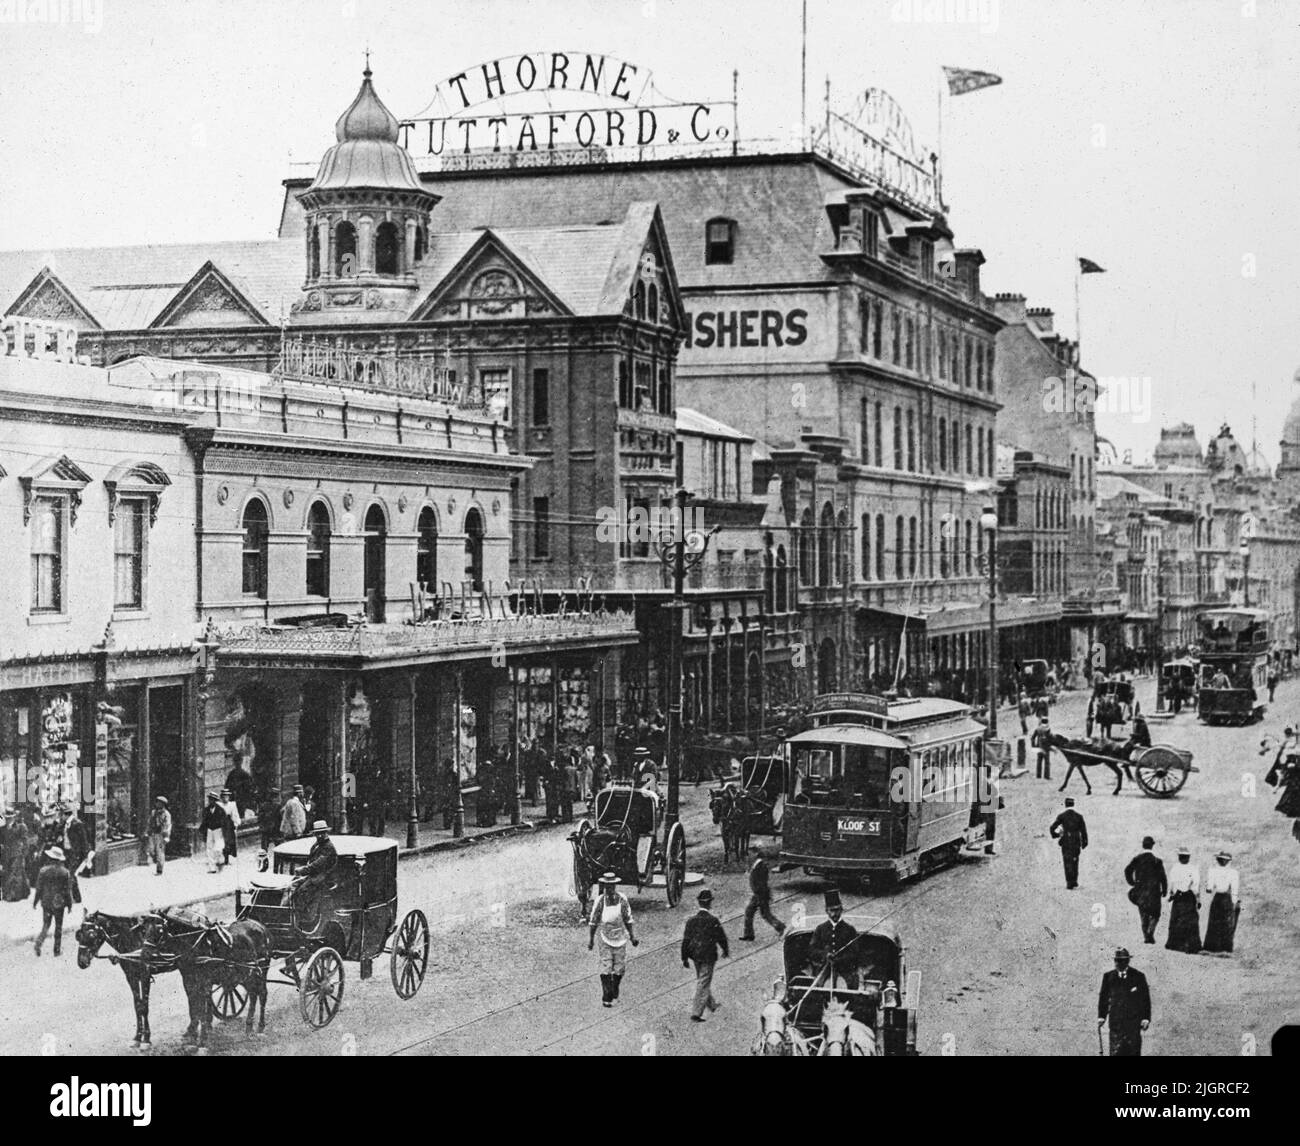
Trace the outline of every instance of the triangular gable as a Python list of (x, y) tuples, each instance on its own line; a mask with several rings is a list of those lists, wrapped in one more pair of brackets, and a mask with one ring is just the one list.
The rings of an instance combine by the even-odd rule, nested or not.
[(101, 325), (88, 309), (49, 267), (45, 266), (4, 313), (45, 321), (62, 322), (84, 329), (102, 329)]
[(208, 260), (165, 306), (151, 324), (149, 328), (267, 325), (267, 320), (261, 312), (212, 261)]
[(539, 314), (572, 315), (572, 310), (501, 238), (488, 228), (411, 314), (412, 321), (440, 318), (514, 318)]
[(646, 202), (637, 202), (629, 205), (622, 229), (621, 241), (610, 266), (600, 301), (600, 310), (604, 313), (621, 313), (627, 310), (643, 257), (652, 255), (661, 269), (665, 289), (660, 298), (669, 305), (674, 324), (680, 329), (685, 329), (686, 319), (679, 286), (663, 220), (657, 204)]

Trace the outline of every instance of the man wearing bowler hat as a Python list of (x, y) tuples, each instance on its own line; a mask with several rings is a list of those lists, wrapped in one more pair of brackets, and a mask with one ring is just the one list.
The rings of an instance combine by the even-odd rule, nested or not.
[(704, 1010), (715, 1011), (721, 1006), (712, 996), (711, 985), (714, 969), (720, 953), (724, 958), (729, 956), (728, 940), (720, 921), (712, 912), (713, 893), (707, 888), (700, 891), (697, 897), (699, 911), (686, 922), (681, 945), (682, 967), (687, 967), (694, 961), (696, 976), (696, 989), (692, 1007), (691, 1021), (701, 1023), (705, 1021)]
[(856, 943), (859, 934), (853, 926), (843, 919), (843, 909), (839, 890), (833, 889), (825, 892), (825, 905), (827, 917), (814, 931), (809, 946), (809, 959), (813, 975), (821, 980), (818, 985), (841, 986), (855, 992), (858, 988), (858, 969)]
[(1058, 840), (1061, 852), (1067, 889), (1075, 889), (1078, 885), (1079, 858), (1082, 850), (1088, 847), (1088, 838), (1086, 824), (1083, 818), (1074, 808), (1074, 799), (1067, 797), (1064, 802), (1064, 809), (1052, 823), (1049, 830), (1051, 837)]
[(1126, 948), (1120, 947), (1114, 953), (1114, 969), (1103, 974), (1098, 1002), (1098, 1030), (1109, 1021), (1109, 1055), (1132, 1057), (1141, 1055), (1142, 1034), (1150, 1026), (1151, 1004), (1147, 981), (1143, 973), (1130, 967), (1130, 954)]
[(338, 862), (338, 856), (329, 834), (329, 824), (323, 820), (315, 820), (311, 829), (315, 838), (306, 863), (296, 871), (291, 892), (292, 899), (307, 930), (315, 929), (312, 921), (318, 919), (322, 894), (330, 882), (330, 877)]

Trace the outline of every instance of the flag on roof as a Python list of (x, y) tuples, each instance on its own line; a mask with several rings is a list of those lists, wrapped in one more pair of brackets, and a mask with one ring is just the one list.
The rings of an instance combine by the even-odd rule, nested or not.
[(996, 74), (962, 68), (943, 66), (943, 71), (947, 79), (950, 95), (959, 95), (1002, 83), (1002, 78)]
[(1105, 269), (1093, 261), (1082, 257), (1078, 258), (1080, 274), (1101, 273), (1105, 273)]

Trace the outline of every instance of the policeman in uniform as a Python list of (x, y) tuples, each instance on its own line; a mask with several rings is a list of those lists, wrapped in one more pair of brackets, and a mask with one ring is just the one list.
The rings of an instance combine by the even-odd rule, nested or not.
[(1115, 969), (1103, 974), (1098, 1003), (1098, 1030), (1109, 1021), (1109, 1055), (1132, 1057), (1141, 1055), (1142, 1035), (1150, 1026), (1151, 1006), (1148, 985), (1144, 974), (1129, 966), (1131, 956), (1126, 948), (1120, 947), (1114, 953)]
[(825, 905), (828, 918), (814, 929), (809, 948), (809, 958), (814, 976), (820, 975), (828, 966), (831, 973), (822, 981), (832, 986), (839, 984), (850, 990), (858, 990), (858, 972), (856, 942), (859, 934), (852, 925), (842, 919), (843, 910), (839, 891), (833, 889), (825, 892)]
[(1067, 889), (1075, 889), (1078, 885), (1078, 868), (1081, 851), (1088, 846), (1088, 840), (1086, 824), (1083, 818), (1074, 808), (1075, 799), (1068, 797), (1064, 800), (1065, 808), (1052, 823), (1049, 830), (1051, 837), (1058, 840), (1061, 850)]

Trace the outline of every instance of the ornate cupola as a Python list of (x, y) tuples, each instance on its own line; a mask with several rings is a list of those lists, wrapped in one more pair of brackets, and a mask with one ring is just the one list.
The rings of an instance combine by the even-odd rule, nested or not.
[(336, 143), (323, 156), (316, 178), (301, 197), (306, 219), (306, 275), (303, 298), (292, 307), (298, 321), (339, 322), (354, 317), (370, 322), (407, 314), (418, 286), (415, 269), (428, 250), (428, 215), (440, 198), (423, 188), (406, 151), (398, 142), (400, 124), (375, 93), (368, 61), (359, 93), (336, 123)]

